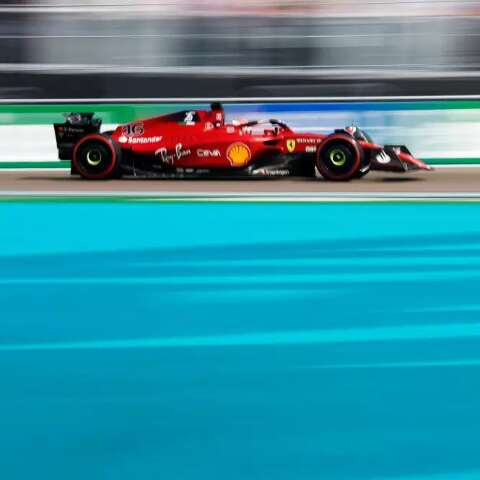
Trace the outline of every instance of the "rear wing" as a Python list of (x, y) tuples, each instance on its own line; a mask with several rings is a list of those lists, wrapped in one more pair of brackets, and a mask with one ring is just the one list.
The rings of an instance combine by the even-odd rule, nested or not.
[(95, 113), (69, 113), (65, 115), (65, 123), (54, 123), (54, 128), (58, 152), (58, 156), (60, 160), (71, 160), (73, 155), (73, 151), (76, 144), (83, 137), (90, 134), (100, 133), (102, 121), (101, 119), (94, 118)]

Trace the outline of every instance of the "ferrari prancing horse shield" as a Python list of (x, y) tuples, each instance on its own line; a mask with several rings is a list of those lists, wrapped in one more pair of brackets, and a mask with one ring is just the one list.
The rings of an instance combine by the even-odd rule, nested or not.
[(296, 141), (294, 139), (290, 139), (288, 140), (287, 140), (286, 144), (288, 152), (292, 153), (295, 149), (296, 145)]

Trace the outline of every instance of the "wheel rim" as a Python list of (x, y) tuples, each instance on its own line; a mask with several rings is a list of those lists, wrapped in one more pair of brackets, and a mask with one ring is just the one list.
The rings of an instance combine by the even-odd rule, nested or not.
[(327, 137), (321, 144), (317, 151), (316, 164), (318, 170), (325, 179), (336, 181), (347, 181), (352, 179), (361, 166), (362, 158), (362, 152), (360, 147), (354, 139), (346, 136), (338, 134)]
[(329, 159), (333, 165), (337, 167), (341, 167), (344, 166), (347, 160), (347, 157), (344, 151), (340, 149), (336, 148), (331, 151), (329, 155)]
[(102, 161), (102, 154), (99, 150), (95, 149), (91, 149), (93, 150), (89, 150), (86, 156), (87, 163), (92, 166), (95, 167), (99, 165)]
[(80, 140), (75, 147), (73, 152), (72, 165), (75, 169), (82, 177), (95, 180), (105, 179), (113, 176), (116, 172), (120, 173), (117, 155), (120, 155), (120, 150), (111, 138), (103, 135), (91, 134)]

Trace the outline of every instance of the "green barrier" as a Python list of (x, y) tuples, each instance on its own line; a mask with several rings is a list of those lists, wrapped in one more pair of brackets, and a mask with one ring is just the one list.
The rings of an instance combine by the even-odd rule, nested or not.
[(18, 168), (30, 169), (34, 168), (41, 169), (61, 169), (70, 168), (70, 161), (63, 161), (57, 160), (55, 161), (4, 161), (0, 162), (0, 169), (20, 169)]
[(169, 113), (175, 110), (190, 110), (204, 107), (204, 105), (182, 104), (104, 104), (89, 103), (85, 104), (55, 104), (41, 105), (37, 104), (19, 105), (0, 105), (0, 125), (28, 125), (32, 124), (39, 125), (51, 124), (63, 121), (63, 114), (70, 112), (95, 112), (97, 116), (102, 118), (104, 123), (110, 123), (115, 124), (128, 122), (136, 119), (154, 116)]
[[(465, 164), (472, 165), (480, 164), (480, 100), (464, 100), (428, 101), (378, 101), (287, 103), (230, 103), (226, 105), (227, 118), (280, 118), (300, 131), (328, 131), (354, 123), (365, 129), (381, 144), (405, 144), (418, 156), (433, 165)], [(174, 103), (77, 103), (33, 104), (0, 104), (0, 121), (5, 137), (0, 139), (3, 150), (0, 154), (0, 168), (40, 167), (45, 168), (66, 168), (65, 162), (58, 162), (54, 145), (47, 145), (45, 136), (53, 134), (44, 127), (63, 121), (63, 114), (70, 112), (95, 112), (103, 121), (104, 125), (117, 125), (138, 119), (161, 115), (175, 111), (208, 108), (208, 103)], [(32, 130), (14, 131), (10, 127), (32, 126)], [(19, 154), (19, 146), (23, 146), (23, 153)], [(35, 160), (49, 160), (39, 163)]]
[[(74, 103), (40, 104), (36, 103), (22, 104), (0, 104), (0, 125), (26, 125), (31, 124), (42, 125), (61, 121), (65, 112), (95, 112), (106, 123), (124, 123), (136, 119), (159, 115), (179, 110), (191, 110), (199, 108), (207, 108), (208, 102), (204, 103)], [(360, 114), (371, 113), (385, 113), (398, 111), (403, 112), (438, 111), (441, 116), (445, 115), (447, 111), (465, 111), (478, 110), (480, 119), (480, 100), (446, 100), (444, 101), (371, 101), (339, 102), (283, 103), (228, 103), (228, 110), (233, 113), (241, 113), (253, 108), (259, 112), (309, 112), (316, 111), (323, 114), (350, 111)]]

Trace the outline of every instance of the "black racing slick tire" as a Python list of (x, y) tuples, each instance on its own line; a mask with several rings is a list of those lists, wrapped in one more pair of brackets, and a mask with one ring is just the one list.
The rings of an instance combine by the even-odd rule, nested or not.
[(335, 134), (326, 138), (320, 145), (317, 151), (316, 164), (318, 170), (324, 179), (331, 181), (347, 181), (356, 178), (362, 167), (363, 152), (359, 144), (351, 137), (341, 134)]
[(358, 179), (362, 178), (370, 172), (371, 168), (371, 156), (372, 156), (371, 152), (366, 153), (368, 152), (363, 151), (362, 158), (362, 160), (360, 168), (356, 174), (354, 178)]
[(74, 149), (72, 161), (72, 169), (77, 173), (84, 178), (92, 180), (100, 180), (112, 178), (118, 178), (120, 175), (121, 149), (108, 135), (92, 134), (81, 139), (76, 145)]

